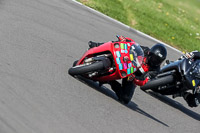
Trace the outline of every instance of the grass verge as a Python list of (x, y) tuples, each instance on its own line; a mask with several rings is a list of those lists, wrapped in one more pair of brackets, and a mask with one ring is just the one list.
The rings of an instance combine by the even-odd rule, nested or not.
[(200, 17), (199, 19), (200, 13), (200, 0), (175, 0), (177, 1), (171, 0), (77, 0), (86, 5), (99, 11), (132, 27), (158, 39), (162, 41), (171, 45), (172, 46), (185, 51), (200, 50)]

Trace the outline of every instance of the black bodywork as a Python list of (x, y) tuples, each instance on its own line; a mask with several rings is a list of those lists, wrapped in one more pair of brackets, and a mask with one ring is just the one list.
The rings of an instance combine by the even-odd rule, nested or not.
[[(181, 96), (182, 96), (183, 93), (188, 90), (192, 90), (193, 92), (193, 93), (198, 90), (197, 89), (200, 83), (200, 60), (195, 60), (184, 58), (183, 58), (174, 62), (170, 62), (170, 63), (162, 67), (159, 74), (153, 79), (151, 80), (140, 89), (145, 90), (150, 89), (161, 94), (166, 95), (173, 95), (174, 97)], [(155, 81), (157, 80), (158, 82), (160, 78), (164, 79), (163, 82), (164, 83), (159, 83)], [(169, 81), (171, 80), (168, 78), (173, 78), (173, 80)], [(150, 88), (148, 86), (149, 84)], [(165, 82), (166, 80), (166, 84)], [(151, 87), (150, 85), (151, 83)], [(153, 83), (153, 87), (152, 85)]]

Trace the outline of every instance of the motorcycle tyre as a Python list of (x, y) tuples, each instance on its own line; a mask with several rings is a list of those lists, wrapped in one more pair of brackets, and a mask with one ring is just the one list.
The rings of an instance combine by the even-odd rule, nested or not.
[(79, 60), (74, 61), (73, 66), (73, 67), (76, 66), (76, 65), (78, 61)]
[(148, 82), (143, 86), (141, 86), (141, 90), (145, 91), (149, 89), (153, 89), (152, 90), (156, 88), (159, 88), (157, 87), (163, 85), (168, 84), (174, 82), (174, 76), (172, 75), (167, 75), (169, 76), (162, 77)]
[(103, 61), (98, 61), (100, 62), (95, 62), (91, 64), (82, 66), (79, 67), (79, 65), (72, 67), (68, 70), (68, 73), (73, 76), (76, 75), (81, 75), (86, 73), (95, 71), (104, 69), (104, 66)]

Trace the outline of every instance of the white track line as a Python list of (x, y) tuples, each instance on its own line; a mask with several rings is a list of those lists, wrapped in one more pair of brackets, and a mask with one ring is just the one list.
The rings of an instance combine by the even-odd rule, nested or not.
[(83, 4), (75, 0), (71, 0), (74, 2), (84, 7), (85, 8), (89, 9), (91, 11), (95, 12), (95, 13), (104, 17), (110, 20), (123, 26), (129, 29), (131, 29), (136, 32), (142, 36), (150, 39), (156, 41), (156, 42), (161, 43), (174, 50), (180, 53), (183, 53), (181, 51), (165, 43), (161, 41), (146, 34), (142, 32), (132, 28), (130, 26), (126, 25), (121, 22), (106, 15), (102, 13), (87, 6), (86, 6)]

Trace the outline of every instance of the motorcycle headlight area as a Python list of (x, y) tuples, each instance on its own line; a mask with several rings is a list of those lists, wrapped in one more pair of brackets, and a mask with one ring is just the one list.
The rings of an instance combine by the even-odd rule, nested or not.
[(128, 75), (133, 73), (136, 71), (136, 67), (138, 65), (134, 62), (131, 61), (135, 59), (136, 59), (137, 55), (133, 55), (132, 53), (132, 57), (129, 53), (130, 45), (131, 47), (130, 43), (115, 43), (114, 45), (116, 57), (116, 61), (117, 65), (119, 68), (120, 72), (123, 78), (124, 77), (128, 74)]

